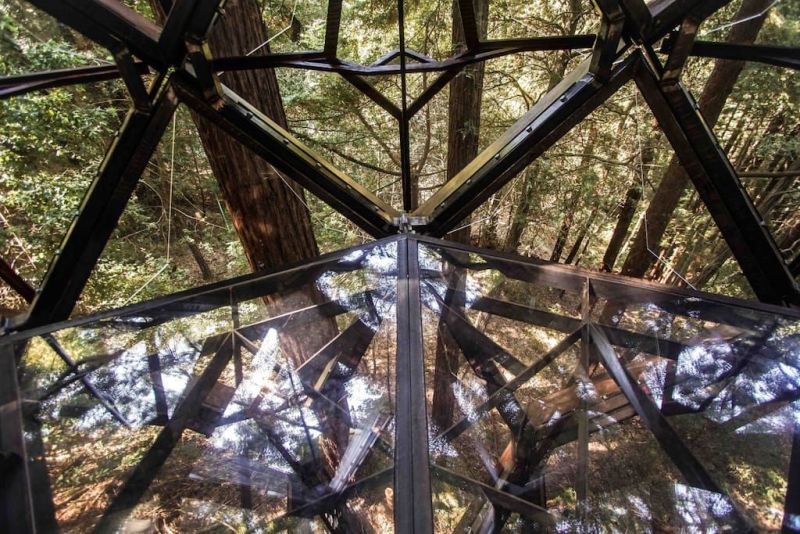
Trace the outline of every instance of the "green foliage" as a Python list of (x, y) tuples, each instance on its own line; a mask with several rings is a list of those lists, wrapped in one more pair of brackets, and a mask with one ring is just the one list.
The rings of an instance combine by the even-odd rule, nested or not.
[[(599, 266), (628, 188), (643, 183), (643, 200), (639, 204), (627, 238), (634, 232), (661, 176), (673, 153), (634, 87), (628, 86), (608, 101), (477, 211), (472, 220), (472, 237), (477, 244), (501, 246), (515, 223), (525, 226), (517, 251), (547, 258), (562, 228), (568, 228), (564, 258), (584, 227), (587, 236), (573, 261), (592, 269)], [(130, 104), (119, 81), (47, 90), (0, 102), (0, 216), (0, 253), (34, 284), (40, 281)], [(188, 113), (178, 113), (174, 151), (169, 130), (147, 170), (83, 296), (80, 311), (85, 312), (204, 283), (197, 255), (207, 263), (214, 279), (228, 277), (249, 269)], [(397, 121), (338, 76), (327, 73), (282, 69), (277, 72), (290, 127), (297, 136), (388, 202), (400, 205)], [(800, 145), (797, 118), (800, 105), (800, 81), (793, 71), (750, 64), (741, 76), (716, 129), (736, 168), (781, 170), (796, 159)], [(516, 54), (485, 63), (480, 123), (471, 124), (485, 148), (584, 56), (581, 52)], [(0, 3), (0, 73), (7, 74), (98, 63), (111, 58), (103, 51), (18, 0), (5, 0)], [(702, 278), (704, 266), (725, 255), (718, 269), (703, 284), (706, 289), (749, 297), (748, 286), (706, 212), (693, 195), (686, 195), (660, 244), (661, 264), (647, 275), (671, 283), (683, 283), (672, 268), (690, 281)], [(489, 37), (502, 38), (594, 32), (599, 18), (590, 3), (574, 0), (530, 4), (511, 0), (489, 1)], [(353, 0), (344, 3), (338, 56), (366, 64), (398, 46), (396, 5), (372, 0)], [(446, 181), (449, 124), (447, 88), (411, 121), (412, 172), (418, 177), (422, 202)], [(322, 48), (327, 5), (308, 1), (260, 0), (273, 53)], [(452, 3), (445, 0), (406, 1), (406, 40), (410, 47), (439, 60), (452, 54)], [(367, 239), (363, 233), (313, 196), (306, 195), (320, 249), (327, 252)], [(761, 42), (797, 46), (800, 41), (800, 6), (781, 2), (772, 9), (759, 38)], [(765, 217), (779, 240), (792, 225), (791, 183)], [(715, 62), (692, 58), (683, 81), (699, 95)], [(368, 81), (398, 104), (401, 89), (397, 77), (375, 77)], [(741, 2), (734, 2), (705, 23), (703, 32), (731, 22)], [(410, 100), (434, 80), (433, 74), (408, 76)], [(133, 0), (126, 2), (147, 18), (154, 19), (149, 1)], [(758, 200), (763, 182), (745, 182), (753, 197)], [(653, 160), (645, 163), (639, 155), (643, 146), (653, 146)], [(5, 287), (0, 294), (7, 306), (20, 306)], [(703, 37), (724, 41), (725, 30)], [(792, 244), (786, 251), (788, 257), (797, 252)], [(460, 76), (475, 76), (473, 67)]]

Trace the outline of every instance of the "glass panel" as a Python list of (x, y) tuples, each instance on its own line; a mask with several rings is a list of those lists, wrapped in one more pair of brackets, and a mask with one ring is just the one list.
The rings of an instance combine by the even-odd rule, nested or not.
[[(778, 530), (783, 520), (792, 439), (800, 404), (800, 314), (793, 311), (426, 240), (419, 241), (421, 313), (434, 530), (438, 532), (528, 532), (544, 528), (555, 531), (705, 531)], [(243, 531), (392, 531), (394, 496), (397, 248), (394, 242), (351, 249), (278, 274), (250, 276), (217, 286), (64, 324), (65, 328), (32, 339), (24, 349), (20, 375), (24, 398), (39, 402), (37, 409), (59, 524), (65, 532), (81, 532), (127, 520), (126, 528), (198, 531), (228, 527)]]
[[(514, 269), (503, 269), (480, 258), (448, 249), (420, 246), (423, 268), (429, 275), (421, 284), (426, 382), (428, 386), (429, 436), (436, 531), (481, 531), (492, 525), (497, 529), (524, 531), (554, 522), (554, 516), (546, 510), (561, 498), (561, 491), (552, 494), (545, 480), (563, 478), (562, 465), (574, 465), (574, 449), (550, 441), (548, 433), (562, 424), (578, 404), (574, 389), (563, 390), (578, 365), (577, 335), (562, 343), (567, 334), (536, 324), (531, 324), (490, 313), (503, 306), (533, 310), (527, 303), (541, 304), (537, 296), (555, 305), (558, 295), (507, 277)], [(446, 258), (452, 262), (444, 266), (444, 274), (436, 278), (432, 271)], [(514, 301), (497, 301), (493, 296), (507, 296)], [(498, 505), (505, 499), (511, 500), (508, 508)], [(493, 306), (481, 305), (482, 299), (489, 299)], [(455, 266), (471, 265), (474, 269)]]
[(708, 298), (658, 294), (640, 301), (603, 299), (597, 303), (600, 324), (620, 327), (643, 334), (637, 344), (616, 350), (630, 372), (638, 374), (642, 389), (667, 418), (670, 424), (713, 479), (730, 498), (735, 508), (761, 531), (779, 530), (782, 520), (793, 431), (798, 412), (800, 393), (800, 320), (767, 311), (719, 304)]
[(350, 531), (385, 530), (392, 524), (393, 505), (396, 246), (391, 243), (360, 249), (276, 275), (254, 276), (239, 284), (171, 301), (160, 301), (37, 338), (29, 342), (21, 363), (21, 381), (25, 398), (39, 400), (42, 435), (59, 524), (65, 532), (83, 532), (124, 520), (127, 528), (193, 531), (219, 528), (322, 531), (339, 525)]
[[(431, 472), (436, 531), (461, 532), (489, 529), (523, 533), (547, 524), (555, 531), (660, 531), (671, 527), (683, 531), (740, 531), (748, 525), (758, 531), (779, 531), (783, 517), (790, 455), (800, 396), (800, 316), (786, 310), (556, 266), (511, 259), (475, 249), (467, 252), (445, 245), (422, 244), (420, 249)], [(582, 286), (591, 280), (591, 298), (582, 304)], [(580, 332), (584, 310), (592, 327), (583, 337)], [(628, 400), (638, 387), (641, 397), (637, 404)], [(614, 360), (621, 362), (624, 372), (615, 371)]]

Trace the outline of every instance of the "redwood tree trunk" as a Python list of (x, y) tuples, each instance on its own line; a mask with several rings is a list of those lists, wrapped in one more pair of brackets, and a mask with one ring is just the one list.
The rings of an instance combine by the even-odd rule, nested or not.
[[(275, 269), (284, 265), (309, 259), (319, 255), (308, 209), (304, 202), (302, 188), (282, 175), (224, 131), (197, 114), (192, 114), (203, 146), (245, 253), (253, 270)], [(244, 55), (268, 41), (268, 31), (256, 0), (227, 0), (224, 13), (211, 31), (209, 43), (215, 57)], [(288, 127), (275, 72), (269, 68), (223, 73), (219, 80), (283, 127)], [(281, 352), (297, 367), (335, 336), (338, 330), (333, 319), (321, 318), (300, 332), (286, 331), (280, 334)], [(320, 413), (319, 417), (324, 427), (323, 454), (328, 460), (329, 467), (333, 469), (347, 444), (349, 433), (346, 416)], [(266, 304), (273, 315), (302, 308), (323, 301), (323, 296), (311, 285), (298, 290), (265, 297)], [(332, 395), (347, 414), (346, 398), (343, 389)], [(151, 5), (162, 21), (165, 17), (157, 0), (151, 0)], [(269, 45), (264, 45), (254, 54), (269, 54)]]
[(611, 272), (613, 269), (627, 235), (637, 207), (642, 195), (641, 186), (637, 184), (627, 190), (624, 202), (619, 211), (619, 215), (610, 240), (603, 258), (601, 270)]
[[(624, 244), (628, 237), (628, 233), (642, 195), (642, 185), (648, 181), (655, 155), (655, 139), (649, 138), (642, 144), (639, 165), (641, 177), (636, 177), (633, 184), (626, 192), (625, 200), (620, 208), (617, 221), (602, 261), (601, 270), (608, 272), (612, 271)], [(621, 127), (625, 123), (623, 119)]]
[[(477, 156), (479, 148), (480, 116), (484, 73), (484, 63), (478, 63), (468, 67), (451, 82), (448, 107), (449, 114), (448, 133), (447, 178), (450, 179)], [(431, 422), (441, 429), (447, 428), (452, 421), (455, 410), (455, 400), (452, 388), (455, 378), (451, 370), (457, 369), (460, 350), (450, 334), (444, 321), (439, 320), (438, 329), (433, 391)], [(465, 39), (458, 6), (458, 0), (454, 0), (452, 6), (453, 15), (452, 38), (454, 50), (464, 47)], [(488, 0), (474, 0), (477, 27), (482, 38), (486, 37), (488, 21)], [(465, 273), (459, 268), (445, 267), (450, 287), (463, 290)], [(470, 239), (470, 231), (468, 227), (449, 234), (451, 240), (468, 243)], [(463, 308), (463, 303), (455, 299), (451, 304), (455, 309)]]
[[(647, 225), (641, 224), (627, 257), (621, 269), (622, 274), (642, 278), (656, 260), (647, 245), (656, 253), (670, 219), (689, 183), (689, 179), (677, 157), (673, 156), (655, 193), (646, 211)], [(715, 126), (740, 74), (744, 67), (744, 62), (728, 60), (717, 60), (699, 101), (699, 107), (704, 117), (711, 128)], [(763, 15), (733, 26), (729, 36), (728, 42), (736, 44), (753, 44), (765, 20)], [(739, 20), (764, 11), (770, 4), (772, 0), (744, 0), (734, 19)]]
[(527, 227), (529, 215), (533, 206), (534, 195), (536, 194), (535, 182), (540, 172), (538, 166), (535, 162), (525, 170), (521, 180), (521, 188), (519, 200), (513, 209), (510, 218), (511, 218), (502, 248), (503, 252), (512, 252), (516, 253), (520, 245), (525, 228)]
[[(288, 179), (284, 181), (274, 169), (223, 131), (201, 118), (195, 118), (199, 133), (213, 171), (219, 183), (232, 219), (246, 254), (254, 270), (261, 270), (307, 259), (319, 255), (308, 210), (301, 200), (303, 193), (302, 189)], [(211, 33), (210, 44), (213, 54), (218, 57), (245, 54), (268, 40), (268, 33), (255, 0), (231, 0), (226, 3), (225, 15), (221, 17)], [(288, 128), (275, 72), (269, 68), (225, 73), (221, 77), (221, 81), (283, 127)], [(269, 45), (258, 50), (255, 54), (268, 54)]]

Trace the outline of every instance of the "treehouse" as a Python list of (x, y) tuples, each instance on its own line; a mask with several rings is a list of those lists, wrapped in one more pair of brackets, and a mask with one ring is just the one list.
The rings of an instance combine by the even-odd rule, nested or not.
[[(329, 0), (322, 48), (309, 51), (216, 55), (215, 31), (233, 40), (239, 20), (217, 0), (162, 0), (155, 22), (117, 0), (28, 0), (30, 4), (112, 53), (115, 63), (0, 77), (3, 100), (58, 87), (121, 79), (131, 102), (129, 110), (39, 287), (35, 290), (4, 261), (1, 278), (30, 302), (22, 312), (5, 316), (0, 343), (1, 531), (6, 532), (445, 532), (800, 531), (800, 293), (796, 260), (788, 261), (681, 77), (688, 58), (697, 57), (764, 63), (798, 76), (800, 48), (698, 40), (698, 27), (728, 3), (721, 0), (595, 0), (595, 33), (492, 39), (471, 0), (454, 2), (453, 27), (465, 44), (455, 55), (438, 60), (406, 46), (404, 19), (409, 3), (395, 5), (399, 47), (367, 65), (338, 57), (342, 0)], [(755, 296), (748, 300), (571, 265), (453, 239), (480, 207), (623, 87), (634, 88), (670, 144)], [(363, 243), (246, 274), (87, 314), (73, 312), (161, 137), (176, 136), (167, 127), (181, 104), (199, 125), (284, 176), (286, 212), (304, 189), (371, 237)], [(464, 70), (478, 63), (524, 52), (558, 53), (577, 52), (574, 69), (546, 90), (514, 124), (423, 199), (414, 178), (410, 133), (414, 118)], [(248, 88), (225, 77), (274, 69), (321, 71), (338, 75), (388, 115), (398, 139), (398, 203), (389, 202), (314, 150), (264, 106), (240, 95)], [(244, 184), (226, 191), (231, 217), (244, 241), (259, 221), (236, 215), (233, 199)], [(291, 248), (303, 236), (288, 216), (272, 239)], [(379, 77), (396, 81), (399, 104), (382, 92)], [(427, 86), (410, 99), (410, 79), (425, 74)], [(467, 93), (455, 97), (469, 109)]]

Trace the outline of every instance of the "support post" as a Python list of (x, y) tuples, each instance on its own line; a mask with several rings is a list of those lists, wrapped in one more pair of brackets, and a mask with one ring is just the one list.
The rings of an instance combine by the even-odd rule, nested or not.
[(32, 454), (24, 422), (25, 418), (22, 398), (17, 378), (17, 363), (12, 345), (8, 344), (0, 346), (0, 530), (11, 533), (56, 532), (57, 528), (45, 462), (41, 455)]
[(426, 401), (422, 336), (421, 311), (417, 241), (404, 236), (397, 241), (398, 273), (396, 315), (397, 321), (396, 397), (395, 422), (396, 429), (394, 514), (396, 531), (400, 534), (413, 533), (423, 534), (432, 532), (433, 526), (427, 430)]

